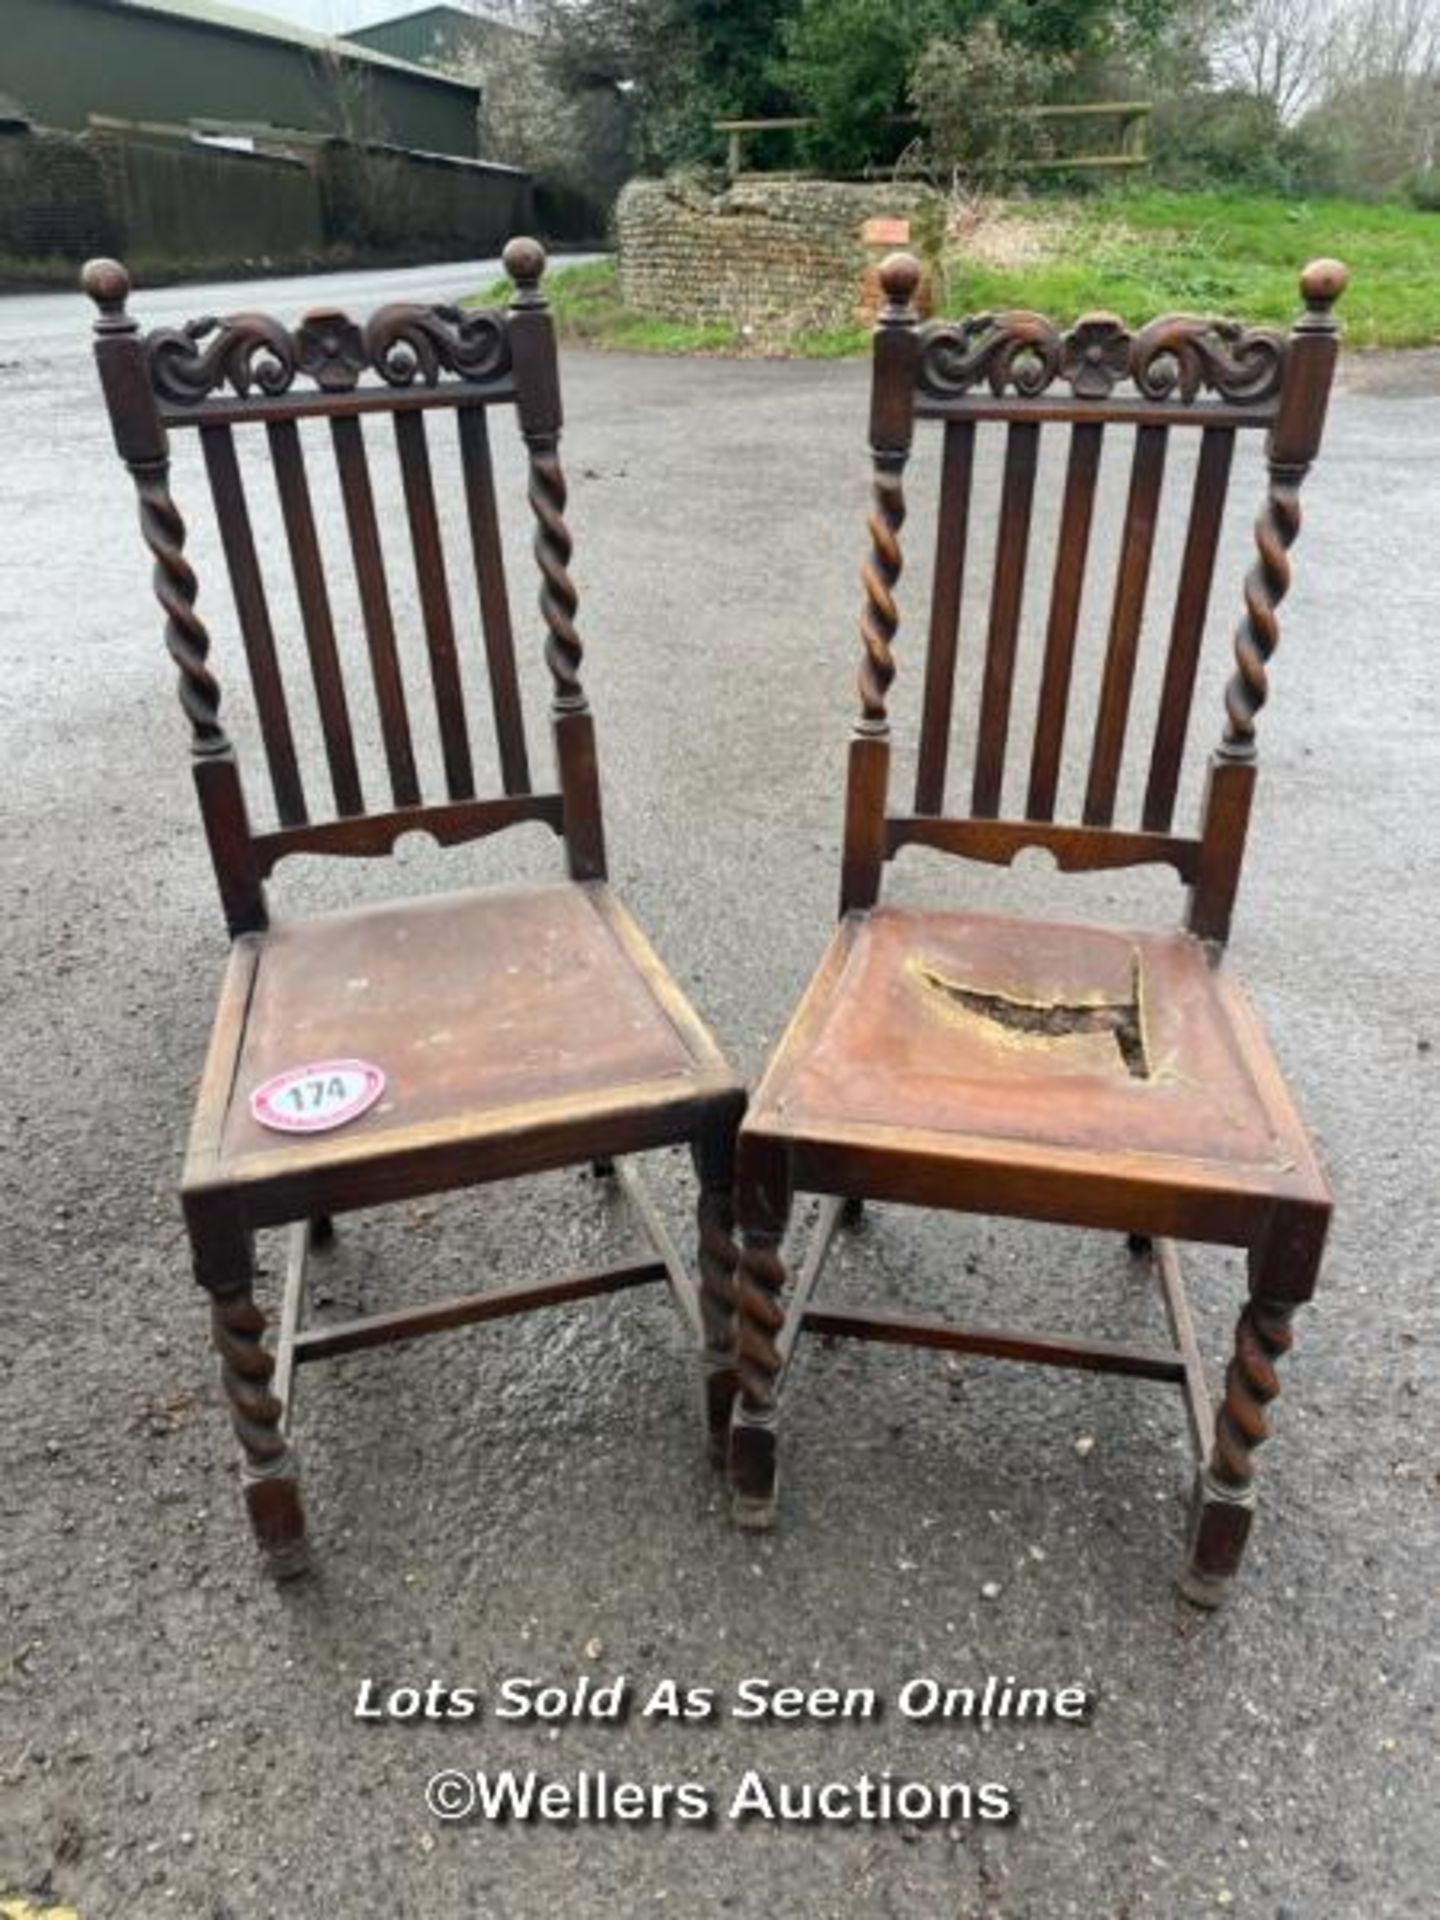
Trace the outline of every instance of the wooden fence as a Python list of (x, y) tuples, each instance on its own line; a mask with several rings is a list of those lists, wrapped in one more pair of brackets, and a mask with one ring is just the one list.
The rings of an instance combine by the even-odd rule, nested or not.
[[(1128, 101), (1034, 106), (1017, 111), (1016, 118), (1056, 128), (1073, 126), (1083, 131), (1108, 124), (1114, 130), (1111, 144), (1102, 151), (1079, 151), (996, 163), (1000, 169), (1016, 172), (1140, 169), (1148, 165), (1146, 138), (1152, 103)], [(797, 133), (817, 124), (812, 116), (783, 116), (770, 118), (719, 119), (712, 122), (713, 130), (727, 137), (727, 169), (732, 178), (745, 174), (744, 144), (748, 136)], [(916, 115), (896, 115), (887, 123), (899, 126), (920, 124)]]

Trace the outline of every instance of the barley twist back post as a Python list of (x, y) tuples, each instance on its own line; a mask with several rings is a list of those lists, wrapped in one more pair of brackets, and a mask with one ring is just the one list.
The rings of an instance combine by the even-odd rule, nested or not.
[(196, 609), (197, 581), (185, 554), (186, 526), (171, 494), (168, 436), (155, 399), (143, 335), (127, 304), (131, 288), (130, 276), (121, 263), (101, 258), (85, 265), (81, 287), (96, 305), (95, 354), (118, 451), (131, 474), (136, 489), (142, 535), (154, 559), (153, 589), (165, 616), (164, 641), (179, 673), (179, 699), (190, 725), (193, 771), (227, 923), (232, 934), (261, 930), (268, 920), (239, 773), (231, 743), (219, 718), (220, 686), (209, 666), (210, 636)]
[(919, 262), (911, 254), (890, 254), (879, 269), (885, 299), (878, 318), (874, 342), (870, 436), (872, 471), (872, 503), (868, 521), (870, 551), (860, 571), (864, 596), (860, 619), (862, 655), (858, 678), (860, 705), (850, 749), (840, 912), (868, 909), (878, 897), (884, 857), (884, 823), (889, 767), (888, 692), (896, 671), (892, 645), (900, 622), (895, 590), (904, 564), (900, 536), (906, 512), (903, 478), (911, 447), (919, 321), (914, 299), (923, 273)]
[(127, 271), (117, 262), (97, 259), (84, 268), (83, 287), (99, 309), (94, 327), (97, 355), (116, 427), (116, 439), (136, 486), (142, 535), (154, 559), (152, 588), (165, 614), (165, 644), (179, 671), (179, 700), (192, 729), (192, 751), (198, 758), (227, 751), (229, 742), (218, 716), (220, 689), (207, 664), (211, 643), (207, 629), (195, 609), (198, 582), (184, 554), (186, 527), (170, 493), (168, 439), (149, 401), (148, 377), (141, 392), (132, 375), (145, 372), (138, 323), (126, 308), (131, 285)]
[(896, 671), (892, 643), (900, 622), (894, 593), (904, 564), (899, 535), (907, 513), (903, 484), (903, 457), (888, 452), (874, 457), (873, 502), (867, 523), (872, 547), (860, 571), (865, 597), (860, 619), (863, 653), (857, 683), (862, 707), (856, 731), (866, 736), (884, 736), (888, 731), (887, 696)]
[(1265, 668), (1280, 639), (1276, 610), (1292, 581), (1288, 552), (1300, 528), (1299, 490), (1318, 449), (1340, 336), (1333, 308), (1348, 279), (1340, 263), (1323, 259), (1307, 266), (1300, 283), (1306, 308), (1291, 332), (1289, 365), (1281, 406), (1267, 445), (1269, 492), (1254, 531), (1258, 557), (1245, 585), (1245, 613), (1235, 635), (1236, 670), (1226, 690), (1226, 726), (1219, 752), (1233, 761), (1255, 758), (1255, 720), (1269, 693)]
[(581, 678), (583, 648), (576, 625), (578, 594), (569, 571), (573, 543), (565, 517), (567, 489), (558, 449), (563, 420), (553, 322), (541, 284), (546, 265), (544, 249), (533, 239), (516, 237), (508, 243), (501, 258), (515, 290), (507, 312), (518, 415), (529, 458), (528, 499), (535, 522), (534, 552), (541, 577), (539, 605), (546, 632), (544, 651), (552, 682), (551, 716), (563, 799), (565, 840), (570, 874), (577, 879), (604, 879), (606, 863), (593, 723)]
[(1248, 827), (1257, 759), (1256, 719), (1269, 694), (1268, 664), (1279, 642), (1279, 609), (1293, 578), (1289, 553), (1301, 529), (1300, 490), (1321, 442), (1339, 343), (1339, 331), (1333, 308), (1348, 282), (1347, 270), (1336, 260), (1312, 261), (1300, 278), (1304, 310), (1290, 331), (1280, 403), (1266, 442), (1267, 494), (1253, 531), (1258, 555), (1244, 583), (1244, 611), (1234, 639), (1235, 668), (1226, 687), (1224, 731), (1211, 760), (1206, 792), (1200, 872), (1191, 897), (1187, 924), (1202, 938), (1221, 946), (1228, 937)]

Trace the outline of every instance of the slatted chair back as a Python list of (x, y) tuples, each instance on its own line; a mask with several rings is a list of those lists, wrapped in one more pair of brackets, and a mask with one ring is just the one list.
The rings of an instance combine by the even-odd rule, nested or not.
[[(98, 308), (95, 350), (118, 449), (133, 477), (183, 708), (191, 725), (195, 779), (228, 924), (236, 934), (265, 926), (264, 880), (289, 854), (387, 855), (403, 833), (420, 829), (447, 846), (538, 819), (563, 836), (572, 877), (603, 878), (605, 854), (593, 730), (582, 685), (559, 441), (562, 419), (553, 325), (540, 287), (546, 257), (535, 241), (514, 240), (504, 256), (516, 293), (503, 311), (392, 303), (360, 323), (337, 311), (310, 312), (293, 331), (268, 315), (246, 312), (143, 333), (127, 309), (129, 278), (118, 262), (91, 262), (82, 281)], [(235, 756), (220, 716), (220, 691), (170, 481), (170, 434), (197, 431), (211, 487), (279, 822), (275, 831), (253, 831)], [(490, 443), (490, 413), (513, 404), (526, 445), (559, 781), (554, 791), (532, 782), (503, 560)], [(301, 766), (236, 443), (237, 431), (264, 437), (274, 477), (319, 718), (333, 815), (321, 805)], [(390, 416), (413, 552), (444, 794), (422, 794), (382, 540), (362, 421), (377, 414)], [(329, 424), (385, 758), (386, 802), (362, 770), (299, 426), (316, 417)], [(469, 638), (459, 628), (447, 581), (429, 437), (439, 412), (453, 414), (503, 792), (479, 795), (461, 669)]]
[[(878, 897), (884, 861), (912, 842), (1006, 866), (1026, 847), (1046, 848), (1062, 871), (1167, 863), (1190, 889), (1187, 923), (1203, 940), (1226, 940), (1242, 861), (1255, 772), (1255, 718), (1267, 695), (1266, 664), (1278, 641), (1277, 607), (1291, 580), (1287, 553), (1299, 529), (1298, 491), (1320, 444), (1339, 336), (1331, 310), (1346, 281), (1337, 262), (1314, 262), (1300, 278), (1305, 310), (1288, 334), (1188, 316), (1165, 316), (1132, 333), (1113, 314), (1088, 314), (1066, 333), (1035, 313), (1013, 312), (921, 325), (913, 303), (921, 268), (909, 255), (892, 255), (881, 270), (886, 299), (874, 340), (871, 428), (873, 495), (862, 621), (861, 709), (851, 750), (841, 911), (871, 906)], [(1247, 577), (1221, 741), (1212, 753), (1198, 834), (1174, 833), (1174, 813), (1236, 435), (1263, 430), (1269, 486), (1255, 529), (1257, 561)], [(913, 812), (890, 811), (888, 695), (894, 673), (906, 466), (917, 420), (938, 422), (943, 436), (937, 545)], [(1080, 821), (1055, 819), (1103, 440), (1113, 427), (1133, 428), (1133, 453)], [(1199, 432), (1199, 446), (1139, 821), (1115, 819), (1171, 431)], [(1004, 426), (1005, 448), (973, 759), (965, 812), (949, 813), (951, 733), (977, 434), (984, 422)], [(1040, 435), (1044, 426), (1068, 430), (1067, 460), (1022, 818), (1001, 817)]]

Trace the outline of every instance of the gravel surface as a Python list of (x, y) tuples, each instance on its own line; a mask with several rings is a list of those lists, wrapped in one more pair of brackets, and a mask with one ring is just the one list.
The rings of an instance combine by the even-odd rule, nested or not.
[[(1234, 947), (1334, 1175), (1339, 1210), (1320, 1296), (1301, 1317), (1261, 1475), (1264, 1516), (1230, 1609), (1204, 1618), (1174, 1597), (1189, 1473), (1180, 1397), (1154, 1387), (881, 1349), (804, 1347), (786, 1412), (783, 1527), (764, 1541), (732, 1532), (699, 1447), (695, 1366), (658, 1290), (306, 1370), (298, 1415), (318, 1573), (277, 1591), (254, 1564), (173, 1189), (224, 947), (128, 485), (113, 456), (74, 298), (0, 302), (0, 411), (6, 538), (0, 560), (6, 911), (0, 918), (6, 1167), (0, 1300), (3, 1562), (0, 1656), (0, 1893), (72, 1902), (85, 1920), (164, 1916), (753, 1914), (1371, 1920), (1435, 1913), (1440, 1857), (1435, 1810), (1437, 929), (1440, 696), (1435, 649), (1440, 403), (1433, 369), (1374, 359), (1341, 382), (1260, 729), (1264, 778)], [(566, 361), (572, 515), (617, 884), (739, 1066), (756, 1072), (822, 947), (833, 908), (865, 489), (863, 367), (571, 356)], [(1125, 1338), (1159, 1318), (1116, 1239), (879, 1209), (841, 1247), (830, 1286), (847, 1294)], [(559, 1267), (624, 1243), (624, 1223), (580, 1173), (351, 1220), (315, 1278), (322, 1317)], [(702, 1784), (721, 1810), (715, 1824), (436, 1822), (423, 1794), (438, 1767)], [(879, 1777), (1008, 1786), (1018, 1820), (734, 1825), (724, 1809), (748, 1768), (778, 1783)], [(1164, 877), (1060, 881), (1034, 856), (1002, 876), (914, 854), (894, 874), (897, 894), (1163, 921), (1178, 905)], [(275, 890), (281, 912), (478, 877), (555, 873), (554, 846), (540, 828), (450, 855), (416, 845), (373, 872), (298, 864)], [(911, 1675), (974, 1686), (990, 1675), (1095, 1694), (1084, 1724), (910, 1724), (895, 1697)], [(491, 1696), (509, 1675), (571, 1684), (625, 1676), (638, 1701), (626, 1723), (505, 1724)], [(875, 1720), (752, 1725), (728, 1712), (742, 1677), (875, 1688), (889, 1709)], [(236, 739), (252, 747), (229, 605), (189, 448), (178, 475)], [(455, 1724), (356, 1721), (362, 1681), (479, 1688), (484, 1715)], [(932, 473), (916, 471), (896, 731), (915, 719)], [(1243, 464), (1196, 738), (1212, 736), (1257, 467)], [(1243, 1284), (1238, 1257), (1198, 1251), (1191, 1265), (1202, 1339), (1221, 1358)], [(660, 1681), (717, 1690), (714, 1716), (672, 1724), (639, 1709)], [(518, 463), (502, 433), (517, 604), (532, 606)], [(654, 1172), (678, 1232), (691, 1200), (687, 1167), (672, 1154)], [(1111, 549), (1125, 473), (1112, 462), (1100, 522)], [(330, 297), (248, 285), (243, 305)], [(1157, 607), (1177, 565), (1174, 528), (1154, 578)], [(337, 540), (338, 502), (317, 480), (323, 535)]]

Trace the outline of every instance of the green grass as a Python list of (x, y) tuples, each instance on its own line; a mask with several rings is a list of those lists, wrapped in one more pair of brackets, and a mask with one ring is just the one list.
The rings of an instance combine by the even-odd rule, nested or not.
[[(1225, 193), (1193, 193), (1143, 186), (1070, 201), (1046, 197), (1015, 204), (1016, 216), (1036, 224), (1045, 238), (1042, 256), (1009, 268), (980, 263), (959, 248), (947, 259), (944, 309), (953, 313), (1027, 305), (1065, 320), (1091, 307), (1113, 310), (1132, 326), (1165, 311), (1190, 310), (1237, 315), (1251, 322), (1284, 324), (1298, 309), (1297, 275), (1308, 260), (1327, 253), (1345, 261), (1352, 279), (1341, 309), (1346, 341), (1358, 347), (1405, 347), (1440, 343), (1440, 213), (1339, 200), (1300, 202)], [(562, 336), (575, 344), (664, 354), (774, 352), (774, 339), (758, 343), (727, 323), (682, 323), (625, 309), (613, 262), (569, 268), (557, 263), (545, 282)], [(840, 328), (791, 337), (783, 350), (801, 357), (838, 358), (866, 351), (869, 337), (862, 329)], [(477, 299), (491, 305), (509, 297), (508, 283), (500, 280)]]
[(1024, 304), (1065, 317), (1092, 306), (1112, 309), (1133, 325), (1169, 308), (1234, 313), (1250, 321), (1284, 323), (1296, 312), (1298, 272), (1309, 259), (1326, 254), (1343, 259), (1352, 277), (1341, 310), (1347, 342), (1364, 347), (1425, 345), (1440, 340), (1440, 215), (1400, 206), (1322, 200), (1299, 202), (1223, 193), (1190, 193), (1146, 187), (1062, 204), (1035, 202), (1036, 215), (1062, 214), (1065, 226), (1052, 256), (1007, 271), (954, 259), (949, 266), (946, 306), (958, 311)]
[[(620, 299), (617, 269), (611, 260), (570, 267), (558, 261), (545, 276), (545, 289), (561, 338), (570, 344), (662, 354), (735, 354), (776, 350), (774, 341), (759, 347), (733, 324), (722, 322), (681, 322), (626, 309)], [(843, 328), (801, 334), (785, 342), (784, 352), (817, 359), (847, 357), (868, 349), (868, 334), (861, 329)], [(503, 305), (512, 292), (508, 281), (501, 278), (467, 304)]]
[[(575, 344), (663, 354), (716, 353), (734, 349), (737, 329), (729, 325), (678, 322), (625, 309), (620, 299), (615, 263), (607, 261), (569, 267), (557, 262), (546, 275), (544, 289), (562, 339)], [(501, 278), (467, 304), (501, 305), (511, 296), (509, 281)]]

